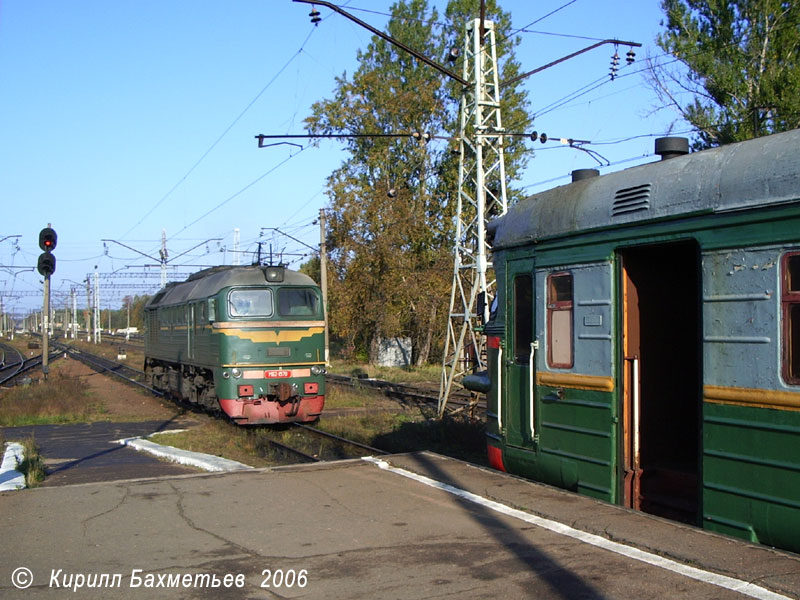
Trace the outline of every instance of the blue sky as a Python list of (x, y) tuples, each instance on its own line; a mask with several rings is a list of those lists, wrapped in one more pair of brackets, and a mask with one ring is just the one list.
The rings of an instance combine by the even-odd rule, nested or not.
[[(39, 230), (50, 222), (58, 233), (57, 268), (52, 280), (55, 304), (96, 270), (101, 274), (101, 304), (116, 306), (123, 295), (146, 292), (125, 285), (159, 285), (155, 259), (164, 229), (174, 277), (206, 265), (232, 263), (235, 227), (240, 229), (240, 249), (254, 253), (260, 240), (291, 262), (310, 249), (267, 228), (277, 228), (312, 247), (318, 244), (317, 214), (329, 202), (324, 192), (326, 177), (346, 158), (341, 142), (324, 141), (317, 147), (279, 146), (258, 150), (255, 134), (303, 133), (302, 123), (314, 101), (331, 96), (336, 76), (356, 69), (356, 50), (369, 44), (370, 32), (321, 6), (323, 21), (315, 28), (307, 18), (311, 6), (286, 0), (114, 0), (0, 0), (0, 195), (4, 212), (0, 233), (0, 289), (6, 310), (24, 312), (41, 306), (41, 276), (24, 268), (36, 265)], [(603, 46), (525, 80), (538, 129), (554, 137), (570, 137), (599, 143), (591, 147), (613, 164), (601, 173), (652, 160), (653, 137), (667, 131), (676, 116), (667, 109), (652, 113), (658, 102), (641, 74), (645, 56), (661, 54), (654, 42), (662, 17), (658, 0), (502, 0), (519, 29), (564, 6), (523, 33), (516, 57), (528, 71), (602, 39), (615, 38), (643, 43), (633, 67), (619, 70), (622, 76), (558, 107), (568, 95), (606, 76), (614, 46)], [(600, 166), (587, 152), (536, 142), (535, 155), (517, 186), (531, 192), (565, 183), (572, 169)], [(352, 0), (339, 3), (358, 17), (383, 30), (391, 0)]]

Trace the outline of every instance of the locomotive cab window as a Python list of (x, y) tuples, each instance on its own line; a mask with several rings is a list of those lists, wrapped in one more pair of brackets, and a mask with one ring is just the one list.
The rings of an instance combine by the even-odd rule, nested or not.
[(573, 366), (573, 279), (571, 273), (554, 273), (548, 276), (547, 292), (548, 364), (551, 367), (568, 368)]
[(785, 380), (791, 384), (800, 385), (800, 252), (785, 255), (782, 263), (783, 287), (782, 293), (783, 323), (783, 372)]
[(318, 314), (319, 306), (319, 301), (316, 293), (312, 289), (306, 288), (282, 288), (278, 290), (278, 311), (281, 316), (313, 316)]
[(230, 292), (228, 296), (228, 307), (229, 315), (233, 317), (268, 317), (272, 316), (273, 312), (272, 290), (268, 289), (235, 289)]

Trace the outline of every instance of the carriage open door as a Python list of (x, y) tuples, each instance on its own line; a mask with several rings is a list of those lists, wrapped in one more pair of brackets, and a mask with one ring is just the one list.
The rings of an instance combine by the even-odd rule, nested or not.
[(506, 357), (501, 361), (499, 368), (505, 368), (505, 382), (502, 387), (499, 410), (508, 444), (529, 449), (533, 448), (536, 435), (535, 392), (535, 380), (536, 344), (534, 335), (535, 325), (534, 261), (530, 258), (507, 261), (507, 292), (508, 296)]
[(700, 276), (699, 248), (694, 241), (625, 248), (619, 251), (621, 312), (619, 379), (621, 383), (620, 432), (620, 464), (621, 498), (625, 506), (686, 522), (697, 523), (700, 506), (700, 455), (702, 379)]

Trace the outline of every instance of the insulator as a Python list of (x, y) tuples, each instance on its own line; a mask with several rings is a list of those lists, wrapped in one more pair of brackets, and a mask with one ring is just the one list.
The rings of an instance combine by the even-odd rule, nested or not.
[(311, 17), (311, 22), (315, 25), (316, 25), (321, 21), (320, 12), (314, 7), (312, 7), (312, 11), (309, 14), (310, 19)]
[(448, 54), (447, 60), (450, 62), (454, 62), (458, 59), (460, 55), (460, 51), (459, 49), (454, 47), (455, 48), (451, 48)]
[(546, 133), (542, 133), (540, 136), (540, 140), (542, 144), (546, 143), (548, 139), (548, 137)]
[(615, 66), (619, 65), (620, 58), (618, 54), (619, 53), (615, 51), (614, 56), (613, 54), (611, 63), (614, 67)]
[(532, 141), (536, 141), (538, 138), (538, 133), (537, 131), (533, 131), (530, 135), (531, 142)]
[(390, 188), (387, 192), (387, 196), (390, 198), (395, 198), (397, 194), (396, 189), (394, 188)]
[(632, 48), (627, 52), (626, 56), (626, 60), (628, 65), (632, 64), (635, 60), (635, 53)]

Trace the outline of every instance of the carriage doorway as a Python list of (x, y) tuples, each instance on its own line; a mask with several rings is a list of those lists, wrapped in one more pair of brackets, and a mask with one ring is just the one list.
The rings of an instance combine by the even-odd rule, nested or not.
[(620, 447), (622, 494), (623, 502), (627, 507), (695, 524), (698, 520), (700, 491), (699, 487), (701, 418), (701, 340), (699, 248), (694, 241), (623, 249), (619, 252), (622, 307), (621, 374)]

